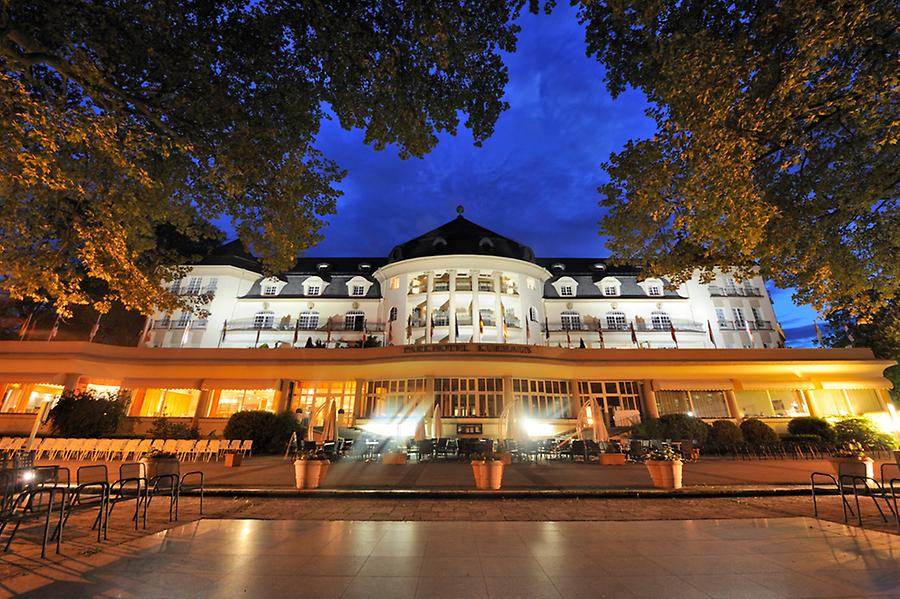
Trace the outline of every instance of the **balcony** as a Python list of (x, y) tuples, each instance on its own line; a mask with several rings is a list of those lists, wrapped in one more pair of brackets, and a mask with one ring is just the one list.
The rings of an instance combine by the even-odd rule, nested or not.
[(711, 296), (716, 297), (762, 297), (762, 293), (758, 288), (752, 287), (738, 287), (734, 286), (726, 287), (710, 285), (708, 289)]
[[(596, 332), (597, 328), (596, 324), (588, 325), (584, 323), (575, 324), (558, 322), (550, 322), (549, 327), (551, 333), (571, 331)], [(706, 324), (692, 321), (677, 321), (671, 321), (676, 332), (691, 332), (700, 333), (707, 332)], [(634, 323), (634, 332), (645, 332), (668, 333), (672, 331), (667, 323), (655, 326), (651, 323), (643, 322)], [(631, 328), (630, 324), (620, 324), (610, 327), (604, 322), (601, 329), (605, 333), (630, 332)], [(541, 331), (546, 333), (547, 327), (541, 324)]]
[[(719, 320), (719, 330), (728, 330), (741, 331), (746, 330), (746, 326), (744, 322), (728, 320)], [(753, 330), (774, 330), (774, 327), (771, 321), (763, 320), (758, 321), (749, 321), (750, 329)]]
[[(227, 320), (227, 332), (238, 331), (253, 331), (257, 330), (268, 331), (294, 331), (297, 322), (295, 318), (278, 319), (270, 323), (263, 323), (255, 322), (253, 318)], [(343, 322), (333, 323), (329, 326), (320, 321), (314, 326), (301, 322), (300, 331), (314, 331), (327, 332), (328, 328), (333, 332), (353, 331), (362, 333), (363, 329), (361, 324)], [(384, 322), (368, 321), (365, 324), (365, 330), (369, 332), (380, 332), (384, 330)]]

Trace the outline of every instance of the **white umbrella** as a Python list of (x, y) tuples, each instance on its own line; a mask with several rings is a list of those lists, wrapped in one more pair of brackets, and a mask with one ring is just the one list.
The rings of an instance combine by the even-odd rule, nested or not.
[(589, 401), (582, 404), (576, 419), (575, 428), (575, 438), (580, 440), (584, 439), (584, 431), (587, 421), (587, 412), (591, 402)]
[(519, 441), (530, 441), (530, 436), (525, 427), (523, 409), (520, 399), (516, 399), (511, 407), (509, 417), (508, 432), (509, 438)]
[(609, 434), (604, 421), (602, 412), (596, 399), (592, 398), (590, 401), (592, 414), (592, 424), (593, 440), (596, 442), (609, 442)]
[(309, 414), (305, 438), (306, 441), (313, 442), (315, 441), (314, 432), (314, 424), (316, 419), (317, 411), (315, 408), (315, 400), (313, 397), (313, 403)]
[(436, 404), (433, 411), (432, 422), (432, 437), (435, 439), (441, 439), (441, 408), (440, 404)]
[(337, 419), (336, 406), (334, 400), (331, 400), (325, 413), (325, 419), (323, 429), (322, 438), (323, 442), (333, 441), (337, 442)]
[(512, 404), (505, 406), (500, 416), (499, 423), (499, 439), (502, 440), (510, 438), (509, 436), (510, 428), (510, 417), (512, 409)]
[(418, 420), (415, 431), (414, 436), (414, 441), (423, 441), (426, 437), (425, 421), (424, 416)]

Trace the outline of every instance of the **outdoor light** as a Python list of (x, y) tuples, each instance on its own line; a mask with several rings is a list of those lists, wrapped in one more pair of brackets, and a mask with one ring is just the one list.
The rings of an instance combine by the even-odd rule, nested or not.
[(547, 437), (553, 435), (553, 429), (551, 425), (544, 421), (535, 420), (526, 417), (523, 421), (524, 428), (529, 437)]
[(22, 480), (27, 483), (29, 483), (33, 481), (35, 477), (35, 472), (32, 470), (27, 470), (23, 472), (22, 476)]
[(693, 417), (694, 415), (693, 411), (688, 411), (687, 414), (688, 416)]

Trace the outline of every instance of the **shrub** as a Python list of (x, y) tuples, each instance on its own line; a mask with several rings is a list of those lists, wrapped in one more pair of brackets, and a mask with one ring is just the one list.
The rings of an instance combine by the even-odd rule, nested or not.
[(117, 394), (98, 394), (88, 390), (83, 391), (64, 391), (55, 406), (49, 411), (49, 417), (52, 422), (52, 429), (54, 436), (68, 438), (97, 438), (114, 434), (123, 421), (125, 412), (125, 404)]
[(813, 445), (817, 445), (823, 442), (822, 438), (818, 435), (814, 434), (790, 434), (792, 435), (787, 435), (781, 438), (782, 443), (788, 445), (801, 445), (806, 446)]
[(263, 453), (283, 453), (292, 433), (296, 431), (300, 435), (299, 426), (293, 414), (289, 412), (279, 414), (263, 411), (241, 411), (234, 414), (230, 417), (225, 427), (223, 435), (225, 439), (252, 439), (254, 450)]
[(760, 420), (751, 418), (743, 421), (740, 426), (745, 442), (754, 446), (762, 446), (778, 444), (779, 438), (776, 431)]
[(788, 426), (788, 430), (791, 435), (816, 435), (823, 441), (831, 443), (835, 441), (835, 433), (833, 428), (829, 422), (821, 418), (809, 417), (797, 417), (790, 420)]
[(721, 451), (730, 448), (743, 442), (743, 434), (739, 426), (731, 420), (727, 420), (723, 419), (714, 421), (710, 429), (709, 435), (707, 443), (710, 449)]
[(170, 423), (165, 417), (161, 417), (154, 420), (149, 432), (150, 438), (163, 439), (199, 439), (199, 430), (197, 426), (191, 427), (182, 423)]
[(837, 422), (834, 426), (836, 442), (842, 445), (849, 443), (857, 443), (865, 449), (891, 449), (897, 447), (897, 443), (892, 436), (881, 431), (872, 421), (862, 417), (851, 417)]
[(675, 440), (686, 439), (691, 439), (700, 444), (704, 444), (709, 433), (709, 426), (700, 419), (683, 414), (668, 414), (657, 419), (649, 418), (632, 428), (632, 437), (639, 439), (671, 439)]

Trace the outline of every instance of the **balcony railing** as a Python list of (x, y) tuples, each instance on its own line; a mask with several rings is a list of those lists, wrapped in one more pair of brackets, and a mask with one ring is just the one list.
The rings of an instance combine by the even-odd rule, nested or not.
[[(270, 323), (260, 323), (251, 318), (231, 319), (227, 321), (227, 331), (252, 331), (256, 330), (271, 331), (294, 331), (298, 321), (294, 318), (288, 319), (278, 319)], [(352, 331), (363, 332), (363, 326), (354, 323), (340, 322), (332, 323), (328, 326), (320, 320), (315, 327), (301, 321), (299, 330), (306, 331), (318, 331), (325, 332), (329, 329), (334, 332)], [(365, 330), (369, 332), (379, 332), (384, 330), (384, 323), (376, 321), (366, 321)]]
[[(557, 322), (549, 322), (550, 333), (568, 331), (572, 332), (579, 331), (586, 332), (597, 331), (597, 325), (582, 323), (576, 324)], [(692, 321), (680, 321), (676, 320), (671, 322), (677, 332), (694, 332), (698, 333), (707, 332), (706, 324)], [(636, 332), (649, 332), (666, 333), (671, 331), (668, 323), (655, 325), (645, 322), (638, 322), (633, 324)], [(601, 330), (605, 333), (630, 332), (631, 328), (630, 324), (610, 326), (602, 322)], [(546, 332), (548, 326), (541, 324), (541, 331)]]
[[(722, 330), (734, 330), (738, 331), (746, 329), (746, 325), (742, 322), (730, 320), (719, 320), (719, 328)], [(753, 330), (773, 330), (774, 328), (771, 321), (763, 320), (758, 321), (749, 321), (750, 329)]]
[(762, 297), (762, 293), (758, 288), (752, 287), (740, 287), (732, 286), (726, 287), (710, 285), (709, 288), (709, 292), (711, 296), (720, 297)]

